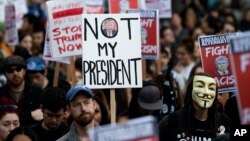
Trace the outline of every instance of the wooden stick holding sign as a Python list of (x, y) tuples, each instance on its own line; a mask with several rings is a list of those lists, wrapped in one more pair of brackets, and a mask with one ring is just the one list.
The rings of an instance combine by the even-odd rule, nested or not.
[(77, 82), (76, 80), (75, 69), (75, 65), (74, 58), (72, 55), (70, 58), (70, 66), (71, 80), (71, 85), (74, 86), (75, 86)]
[(60, 69), (60, 63), (59, 62), (55, 62), (55, 67), (54, 74), (53, 83), (53, 87), (57, 87), (58, 85), (58, 81)]
[(111, 124), (114, 125), (116, 124), (116, 102), (115, 93), (115, 89), (110, 89), (110, 102), (111, 116)]
[(146, 80), (147, 78), (147, 74), (146, 61), (145, 59), (142, 59), (142, 72), (143, 78), (141, 79)]

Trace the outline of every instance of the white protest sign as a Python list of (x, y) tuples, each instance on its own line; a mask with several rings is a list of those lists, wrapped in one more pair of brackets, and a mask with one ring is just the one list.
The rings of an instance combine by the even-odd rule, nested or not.
[(48, 1), (46, 2), (47, 10), (49, 21), (49, 34), (51, 43), (51, 47), (52, 53), (53, 58), (57, 58), (74, 56), (81, 55), (82, 51), (81, 19), (81, 14), (85, 12), (84, 11), (83, 5), (84, 6), (83, 0), (75, 0), (73, 1)]
[(103, 14), (104, 12), (105, 7), (104, 4), (104, 0), (85, 0), (85, 6), (87, 15), (88, 14)]
[(1, 8), (0, 17), (0, 22), (4, 22), (5, 20), (5, 9), (4, 11), (5, 7), (5, 6), (7, 2), (7, 0), (0, 0), (0, 10)]
[(141, 8), (144, 9), (158, 9), (159, 11), (159, 17), (162, 18), (170, 18), (172, 15), (172, 7), (171, 0), (142, 0), (141, 4)]
[(146, 116), (146, 117), (139, 118), (128, 121), (126, 124), (119, 125), (119, 124), (115, 126), (109, 125), (103, 126), (100, 128), (89, 130), (90, 139), (94, 141), (158, 141), (159, 139), (158, 135), (158, 131), (156, 127), (157, 123), (154, 117), (150, 116)]
[(11, 46), (15, 46), (19, 44), (18, 37), (18, 33), (16, 25), (15, 11), (15, 7), (14, 4), (10, 3), (8, 3), (5, 7), (5, 16), (6, 32), (6, 43)]
[[(13, 3), (15, 7), (15, 12), (16, 10), (15, 14), (16, 24), (17, 29), (19, 29), (21, 27), (23, 19), (23, 17), (28, 11), (26, 0), (11, 0), (11, 3)], [(6, 4), (7, 6), (8, 1), (6, 0), (0, 0), (0, 8), (2, 11), (0, 13), (0, 22), (5, 22), (5, 9), (4, 11)]]
[(28, 9), (26, 0), (11, 0), (15, 6), (16, 14), (15, 13), (16, 17), (16, 24), (18, 30), (21, 26), (23, 22), (23, 16), (28, 13)]
[(55, 59), (57, 58), (52, 58), (52, 55), (50, 45), (49, 32), (48, 34), (49, 30), (49, 27), (47, 26), (45, 38), (44, 48), (43, 55), (43, 59), (45, 60), (57, 62), (68, 64), (70, 64), (69, 58), (68, 57), (66, 58), (59, 58)]
[(82, 39), (84, 47), (83, 48), (83, 79), (85, 85), (91, 88), (117, 88), (140, 87), (142, 86), (141, 54), (140, 16), (137, 12), (133, 14), (96, 14), (90, 15), (86, 14), (82, 15), (82, 31), (83, 39)]

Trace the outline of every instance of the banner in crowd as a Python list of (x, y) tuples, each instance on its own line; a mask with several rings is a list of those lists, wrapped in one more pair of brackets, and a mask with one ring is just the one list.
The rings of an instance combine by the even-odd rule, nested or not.
[(171, 18), (172, 14), (172, 9), (171, 0), (142, 0), (141, 8), (144, 9), (158, 9), (159, 11), (159, 17), (162, 18)]
[(109, 0), (109, 13), (123, 13), (127, 11), (125, 10), (132, 9), (139, 9), (139, 0)]
[[(23, 19), (23, 16), (28, 12), (27, 3), (26, 5), (26, 0), (10, 0), (13, 5), (14, 3), (15, 8), (15, 12), (16, 24), (17, 29), (19, 29), (21, 27)], [(0, 9), (2, 9), (2, 11), (0, 13), (0, 22), (5, 22), (5, 10), (4, 10), (6, 5), (8, 4), (8, 0), (0, 0)]]
[(84, 12), (84, 5), (83, 0), (75, 0), (73, 1), (47, 1), (46, 3), (48, 16), (49, 24), (49, 33), (51, 45), (52, 56), (53, 58), (57, 58), (73, 56), (81, 55), (82, 51), (82, 44), (81, 23), (81, 16)]
[(250, 89), (249, 85), (250, 71), (250, 42), (249, 44), (250, 36), (250, 32), (245, 32), (247, 33), (240, 33), (240, 35), (236, 36), (231, 39), (231, 45), (232, 51), (231, 60), (233, 67), (234, 74), (236, 79), (237, 91), (238, 105), (240, 110), (241, 123), (244, 124), (250, 124), (250, 97), (249, 93)]
[(48, 30), (49, 32), (49, 26), (47, 26), (46, 30), (45, 41), (44, 45), (43, 58), (45, 60), (57, 62), (68, 64), (70, 64), (70, 61), (68, 57), (62, 58), (52, 58), (52, 56), (50, 44), (50, 40)]
[(103, 126), (100, 128), (89, 130), (90, 139), (94, 141), (159, 141), (157, 125), (156, 119), (154, 117), (150, 116), (146, 116), (146, 117), (137, 118), (137, 119), (130, 120), (125, 124), (117, 124), (116, 126), (108, 125)]
[(14, 4), (10, 3), (9, 2), (6, 6), (5, 4), (5, 16), (6, 36), (5, 34), (6, 39), (6, 43), (11, 46), (15, 46), (19, 44), (18, 37), (18, 31), (16, 25), (15, 11), (15, 7)]
[(235, 80), (231, 67), (232, 66), (229, 59), (230, 55), (230, 50), (229, 39), (234, 35), (232, 34), (227, 34), (223, 35), (217, 35), (205, 36), (199, 37), (199, 41), (201, 52), (202, 61), (203, 67), (205, 72), (214, 76), (217, 82), (218, 88), (218, 92), (220, 93), (231, 92), (236, 91), (235, 82)]
[(158, 14), (158, 10), (127, 10), (128, 13), (140, 13), (141, 25), (141, 42), (142, 58), (147, 59), (158, 59), (159, 55), (159, 35), (158, 30), (159, 32)]
[(83, 58), (83, 81), (85, 85), (91, 88), (118, 88), (141, 87), (142, 85), (141, 55), (140, 24), (140, 15), (137, 13), (133, 14), (88, 14), (82, 15), (82, 24), (83, 46), (84, 44), (82, 60)]
[(85, 6), (87, 14), (103, 14), (104, 12), (105, 7), (104, 4), (104, 0), (85, 0), (84, 3), (85, 1)]

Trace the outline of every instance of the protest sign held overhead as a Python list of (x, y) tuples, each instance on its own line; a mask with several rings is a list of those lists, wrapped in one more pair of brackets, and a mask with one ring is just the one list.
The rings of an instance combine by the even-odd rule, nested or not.
[(159, 35), (158, 30), (159, 32), (158, 15), (158, 10), (129, 10), (126, 12), (131, 13), (140, 13), (141, 23), (141, 41), (142, 45), (141, 46), (142, 54), (142, 58), (147, 59), (158, 59), (159, 55)]
[(74, 56), (81, 55), (82, 51), (82, 47), (81, 22), (81, 14), (84, 13), (84, 7), (83, 9), (84, 4), (82, 0), (75, 0), (73, 1), (48, 1), (46, 2), (49, 21), (49, 32), (51, 45), (52, 57), (55, 58)]
[[(26, 0), (11, 0), (11, 3), (14, 4), (15, 8), (15, 18), (16, 22), (15, 23), (18, 30), (21, 27), (23, 19), (23, 17), (28, 11)], [(0, 9), (2, 9), (2, 11), (0, 13), (0, 22), (5, 22), (5, 10), (4, 10), (6, 5), (8, 4), (8, 0), (0, 0)]]
[(87, 14), (103, 14), (104, 12), (105, 7), (104, 6), (104, 0), (85, 0), (84, 3), (85, 1), (85, 6)]
[(69, 58), (68, 57), (62, 58), (52, 58), (52, 54), (50, 45), (49, 32), (48, 34), (49, 30), (49, 27), (47, 26), (45, 37), (45, 40), (43, 54), (43, 59), (45, 60), (57, 62), (68, 64), (70, 63), (69, 60)]
[(232, 51), (231, 60), (236, 81), (236, 84), (238, 92), (238, 104), (240, 111), (241, 123), (244, 124), (250, 124), (250, 97), (249, 92), (250, 90), (248, 80), (249, 82), (250, 74), (250, 46), (249, 42), (250, 38), (250, 32), (245, 32), (247, 33), (240, 33), (240, 35), (236, 36), (231, 39), (231, 45)]
[(5, 7), (5, 16), (6, 32), (6, 40), (7, 44), (11, 46), (15, 46), (18, 45), (19, 41), (18, 40), (18, 31), (16, 25), (15, 11), (15, 7), (13, 3), (8, 3)]
[(234, 74), (233, 76), (231, 66), (232, 66), (229, 59), (230, 55), (230, 50), (229, 39), (234, 35), (230, 34), (227, 34), (223, 35), (217, 35), (205, 36), (199, 37), (199, 41), (201, 52), (202, 61), (203, 67), (205, 72), (210, 74), (215, 77), (218, 87), (218, 91), (219, 93), (230, 92), (236, 91)]
[(162, 18), (171, 18), (172, 14), (172, 7), (171, 0), (143, 0), (142, 3), (142, 4), (141, 8), (144, 9), (155, 9), (159, 10), (159, 17)]
[(123, 13), (127, 11), (125, 10), (132, 9), (139, 9), (139, 0), (109, 0), (109, 13)]
[(142, 87), (141, 52), (140, 22), (140, 14), (97, 14), (89, 15), (87, 14), (82, 16), (82, 31), (83, 39), (82, 39), (84, 47), (83, 50), (83, 80), (85, 85), (91, 88), (119, 88), (138, 87)]
[(155, 126), (157, 123), (155, 118), (151, 116), (145, 116), (147, 117), (143, 117), (131, 120), (126, 123), (127, 124), (112, 126), (110, 125), (102, 126), (102, 128), (98, 128), (94, 130), (89, 130), (90, 139), (94, 141), (157, 141), (159, 140), (157, 128), (156, 127), (158, 126)]

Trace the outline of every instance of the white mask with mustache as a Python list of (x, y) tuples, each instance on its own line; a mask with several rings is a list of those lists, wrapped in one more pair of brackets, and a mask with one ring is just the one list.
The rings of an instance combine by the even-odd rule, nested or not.
[(210, 77), (198, 75), (197, 74), (194, 78), (193, 83), (192, 98), (195, 103), (200, 107), (206, 109), (211, 107), (214, 101), (216, 94), (216, 83), (215, 79)]

